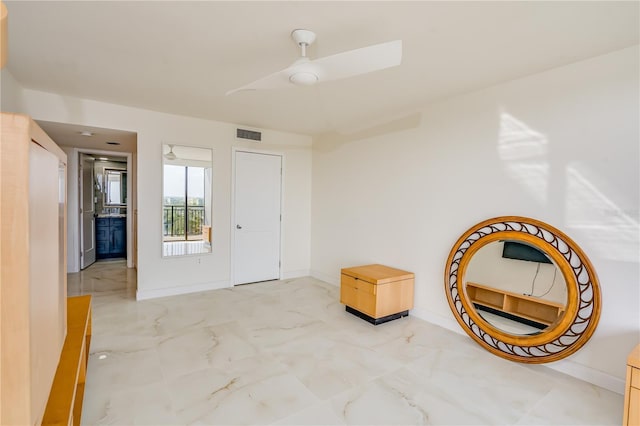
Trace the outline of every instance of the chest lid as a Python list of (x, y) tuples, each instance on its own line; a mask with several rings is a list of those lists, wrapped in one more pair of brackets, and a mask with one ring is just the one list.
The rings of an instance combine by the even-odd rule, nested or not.
[(366, 265), (354, 267), (344, 268), (341, 271), (342, 274), (375, 284), (381, 284), (414, 278), (414, 273), (378, 264), (372, 264), (370, 265)]

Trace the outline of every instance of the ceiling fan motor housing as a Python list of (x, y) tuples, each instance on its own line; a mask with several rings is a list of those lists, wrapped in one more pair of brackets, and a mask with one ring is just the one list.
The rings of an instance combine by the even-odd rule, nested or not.
[(307, 85), (305, 86), (313, 85), (320, 80), (320, 71), (312, 62), (308, 57), (303, 56), (296, 61), (289, 69), (289, 75), (288, 77), (290, 82), (297, 85)]
[(315, 73), (302, 71), (303, 72), (297, 72), (293, 74), (289, 77), (289, 81), (297, 85), (308, 85), (306, 86), (312, 85), (318, 82), (318, 77)]
[(302, 29), (296, 29), (292, 31), (291, 36), (296, 43), (300, 46), (308, 46), (312, 44), (316, 39), (316, 35), (313, 31)]

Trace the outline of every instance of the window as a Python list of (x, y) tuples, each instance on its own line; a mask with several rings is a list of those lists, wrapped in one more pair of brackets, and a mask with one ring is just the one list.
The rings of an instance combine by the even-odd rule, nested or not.
[(203, 227), (206, 223), (205, 218), (205, 168), (184, 166), (164, 165), (164, 208), (163, 213), (164, 241), (189, 240), (203, 240)]

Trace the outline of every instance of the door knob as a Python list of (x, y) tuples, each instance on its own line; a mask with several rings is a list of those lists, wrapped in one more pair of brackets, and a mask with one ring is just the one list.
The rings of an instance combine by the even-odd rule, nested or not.
[(238, 225), (236, 225), (237, 230), (238, 229), (242, 229), (242, 226)]

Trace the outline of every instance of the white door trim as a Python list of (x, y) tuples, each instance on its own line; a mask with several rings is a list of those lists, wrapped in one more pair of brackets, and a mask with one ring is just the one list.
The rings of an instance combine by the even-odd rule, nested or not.
[[(95, 189), (94, 176), (95, 172), (94, 163), (90, 161), (88, 163), (91, 163), (91, 182), (86, 182), (85, 177), (85, 166), (87, 162), (83, 161), (83, 157), (86, 153), (79, 153), (78, 170), (78, 183), (79, 205), (80, 224), (79, 229), (80, 234), (79, 238), (80, 244), (80, 271), (96, 262), (96, 254), (97, 248), (95, 242), (96, 238), (95, 219)], [(88, 256), (89, 251), (85, 245), (86, 240), (85, 231), (87, 227), (85, 222), (87, 213), (91, 213), (92, 238), (92, 255)], [(92, 187), (90, 188), (91, 196), (91, 200), (92, 210), (85, 210), (85, 187), (88, 183)], [(91, 256), (91, 263), (86, 259)], [(87, 158), (95, 159), (92, 156)]]
[(231, 220), (229, 225), (231, 230), (230, 235), (230, 278), (229, 282), (231, 287), (235, 286), (235, 246), (236, 218), (235, 205), (236, 175), (236, 152), (242, 152), (256, 154), (271, 155), (280, 157), (282, 170), (280, 184), (281, 191), (280, 202), (280, 214), (281, 216), (279, 242), (279, 252), (280, 262), (278, 270), (278, 279), (282, 279), (283, 247), (283, 232), (285, 220), (283, 209), (285, 197), (285, 157), (284, 153), (276, 151), (260, 150), (237, 147), (232, 147), (231, 154)]

